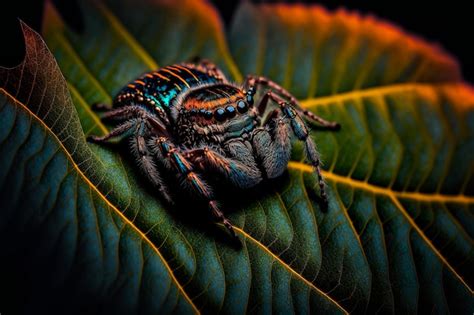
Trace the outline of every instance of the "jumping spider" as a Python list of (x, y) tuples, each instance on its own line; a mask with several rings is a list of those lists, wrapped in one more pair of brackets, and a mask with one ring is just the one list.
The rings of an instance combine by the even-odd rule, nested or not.
[[(339, 129), (339, 123), (327, 121), (300, 107), (296, 98), (276, 83), (264, 77), (248, 75), (242, 87), (229, 82), (221, 71), (211, 62), (204, 60), (199, 62), (177, 64), (146, 73), (122, 89), (115, 98), (112, 105), (96, 104), (95, 109), (107, 110), (101, 118), (117, 123), (117, 127), (105, 136), (91, 136), (90, 141), (101, 143), (123, 135), (131, 139), (131, 150), (141, 170), (166, 200), (172, 203), (166, 184), (160, 175), (160, 167), (173, 171), (198, 195), (206, 200), (213, 215), (224, 224), (234, 237), (235, 233), (232, 225), (219, 208), (212, 191), (204, 179), (210, 174), (216, 174), (240, 188), (251, 188), (266, 178), (275, 178), (282, 174), (287, 166), (291, 153), (290, 128), (298, 140), (303, 140), (307, 157), (317, 173), (321, 198), (326, 205), (327, 199), (324, 182), (320, 170), (320, 159), (314, 143), (310, 137), (303, 116), (329, 129)], [(260, 87), (267, 90), (256, 103), (254, 96)], [(268, 105), (274, 105), (272, 110), (266, 111)]]

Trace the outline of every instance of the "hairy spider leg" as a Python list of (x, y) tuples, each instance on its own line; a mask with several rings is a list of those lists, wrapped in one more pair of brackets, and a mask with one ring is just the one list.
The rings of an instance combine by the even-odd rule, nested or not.
[[(264, 94), (264, 95), (257, 106), (257, 111), (258, 109), (259, 117), (260, 115), (262, 118), (265, 113), (270, 96), (269, 93), (270, 91)], [(252, 88), (251, 86), (250, 88)]]
[(226, 157), (210, 147), (206, 147), (185, 151), (184, 154), (192, 163), (204, 171), (209, 167), (221, 174), (232, 182), (236, 186), (240, 188), (250, 188), (261, 182), (262, 178), (260, 170), (258, 168), (254, 158), (250, 153), (243, 156), (233, 156), (231, 152), (235, 152), (236, 145), (230, 144), (232, 148), (231, 150), (227, 150), (232, 157)]
[(101, 115), (101, 117), (100, 117), (102, 121), (111, 121), (126, 120), (130, 118), (139, 116), (143, 111), (144, 110), (140, 107), (135, 105), (131, 105), (129, 106), (125, 106), (117, 108), (113, 108), (110, 110)]
[(320, 190), (320, 194), (323, 201), (326, 206), (328, 202), (327, 195), (325, 188), (325, 183), (323, 177), (321, 173), (321, 163), (319, 154), (313, 141), (309, 136), (309, 132), (304, 121), (299, 114), (295, 108), (288, 102), (273, 93), (269, 93), (269, 97), (278, 104), (281, 110), (285, 116), (289, 119), (291, 127), (293, 131), (297, 138), (305, 144), (305, 148), (306, 154), (308, 158), (315, 170), (317, 174), (318, 178), (318, 183)]
[(100, 143), (106, 142), (112, 138), (119, 137), (132, 130), (133, 134), (130, 145), (132, 149), (133, 154), (138, 163), (141, 170), (154, 186), (158, 189), (162, 196), (168, 203), (173, 204), (173, 201), (166, 186), (163, 181), (153, 159), (153, 155), (146, 143), (144, 136), (151, 129), (157, 130), (157, 121), (145, 110), (135, 105), (133, 108), (128, 109), (125, 107), (117, 109), (112, 111), (108, 118), (124, 119), (129, 118), (134, 114), (136, 118), (131, 119), (127, 121), (111, 131), (109, 134), (102, 136), (92, 136), (87, 139), (93, 142)]
[(101, 137), (99, 136), (95, 136), (89, 137), (90, 140), (98, 142), (102, 142), (111, 138), (119, 136), (127, 131), (126, 126), (127, 128), (126, 120), (140, 117), (146, 119), (154, 131), (160, 134), (168, 135), (168, 132), (164, 124), (158, 118), (154, 116), (145, 109), (139, 106), (135, 105), (130, 105), (111, 110), (105, 113), (101, 118), (102, 121), (112, 120), (117, 121), (124, 121), (126, 122), (113, 130), (107, 135)]
[(168, 131), (165, 124), (169, 121), (163, 122), (160, 117), (152, 115), (149, 111), (142, 107), (137, 105), (129, 105), (110, 110), (102, 115), (101, 118), (102, 121), (118, 121), (118, 122), (130, 119), (136, 117), (145, 117), (150, 125), (152, 131), (161, 135), (169, 135)]
[(88, 141), (98, 143), (103, 143), (108, 141), (114, 138), (120, 137), (131, 130), (131, 129), (136, 123), (136, 121), (132, 120), (123, 123), (118, 126), (111, 131), (107, 134), (102, 136), (88, 136), (87, 139)]
[(316, 115), (309, 110), (303, 109), (295, 97), (285, 89), (277, 83), (265, 77), (253, 75), (247, 75), (244, 85), (246, 88), (257, 87), (260, 85), (266, 86), (281, 97), (287, 99), (290, 103), (300, 115), (305, 116), (314, 121), (318, 123), (323, 127), (330, 130), (340, 130), (340, 124), (336, 122), (327, 121), (321, 117)]
[(267, 176), (269, 178), (274, 178), (280, 176), (286, 169), (291, 153), (291, 138), (290, 131), (288, 127), (289, 122), (287, 118), (283, 116), (282, 111), (278, 108), (272, 111), (265, 119), (264, 123), (253, 132), (252, 143), (257, 155), (261, 160)]
[(161, 155), (165, 158), (169, 160), (171, 166), (183, 176), (193, 189), (200, 197), (205, 198), (208, 203), (208, 206), (214, 216), (226, 227), (233, 237), (237, 237), (237, 236), (230, 221), (225, 217), (223, 213), (219, 208), (211, 190), (208, 186), (194, 171), (191, 162), (186, 158), (179, 148), (175, 147), (166, 137), (160, 137), (154, 141), (156, 141), (155, 145), (161, 150)]

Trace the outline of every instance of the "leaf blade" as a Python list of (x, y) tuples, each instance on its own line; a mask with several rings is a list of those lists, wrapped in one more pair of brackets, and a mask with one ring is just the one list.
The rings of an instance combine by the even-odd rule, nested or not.
[[(433, 209), (453, 227), (455, 217), (442, 216), (437, 204), (412, 205), (413, 201), (427, 201), (431, 196), (419, 198), (416, 184), (403, 186), (396, 198), (408, 208), (404, 215), (389, 197), (381, 193), (386, 190), (395, 194), (390, 187), (403, 184), (411, 175), (367, 177), (372, 179), (367, 185), (358, 185), (357, 179), (366, 179), (369, 165), (379, 159), (381, 154), (372, 154), (372, 160), (363, 158), (367, 152), (360, 152), (357, 157), (340, 149), (358, 141), (360, 135), (367, 139), (376, 138), (377, 134), (369, 129), (355, 132), (364, 123), (356, 97), (346, 97), (344, 105), (332, 106), (339, 99), (327, 97), (331, 106), (320, 105), (320, 99), (308, 100), (304, 103), (326, 118), (342, 118), (344, 125), (342, 134), (313, 136), (331, 165), (325, 169), (330, 185), (331, 212), (320, 211), (312, 178), (293, 166), (301, 164), (292, 161), (289, 173), (278, 182), (268, 185), (268, 190), (259, 196), (242, 196), (242, 201), (229, 216), (245, 236), (244, 248), (237, 252), (193, 225), (184, 224), (156, 201), (155, 197), (137, 177), (130, 162), (119, 158), (117, 153), (91, 145), (91, 151), (98, 156), (109, 175), (117, 203), (125, 210), (124, 215), (163, 250), (163, 257), (171, 266), (180, 282), (185, 284), (198, 308), (206, 311), (231, 310), (237, 313), (257, 311), (310, 311), (323, 308), (324, 312), (356, 312), (384, 310), (390, 312), (426, 310), (437, 300), (440, 313), (449, 310), (459, 311), (472, 305), (472, 290), (461, 282), (455, 273), (468, 274), (469, 268), (452, 262), (471, 261), (472, 235), (466, 232), (472, 224), (468, 215), (463, 216), (458, 197), (448, 196), (457, 218), (461, 217), (465, 223), (454, 229), (443, 229), (434, 220), (435, 232), (429, 229), (429, 209)], [(110, 96), (136, 73), (146, 68), (147, 61), (126, 42), (120, 32), (113, 31), (111, 40), (103, 38), (109, 26), (100, 10), (86, 2), (85, 6), (95, 21), (86, 22), (86, 30), (82, 37), (67, 30), (47, 36), (56, 53), (61, 66), (65, 70), (85, 132), (98, 127), (93, 114), (85, 110), (85, 105), (92, 103), (94, 98), (110, 102)], [(272, 73), (296, 93), (302, 93), (312, 97), (318, 94), (322, 83), (326, 91), (343, 91), (355, 86), (389, 83), (401, 77), (434, 79), (424, 64), (414, 68), (407, 57), (408, 73), (396, 72), (388, 76), (368, 70), (361, 73), (362, 78), (343, 81), (343, 66), (329, 83), (311, 79), (308, 85), (293, 86), (298, 68), (291, 63), (282, 71)], [(144, 37), (134, 16), (142, 14), (143, 7), (130, 14), (130, 19), (122, 15), (126, 10), (114, 7), (111, 11), (122, 25), (137, 45), (160, 63), (179, 61), (195, 49), (192, 39), (186, 46), (157, 52), (155, 43)], [(363, 109), (391, 123), (398, 117), (398, 110), (392, 113), (384, 100), (363, 104)], [(399, 135), (408, 128), (399, 122), (386, 129), (390, 144), (399, 150), (403, 144)], [(202, 50), (225, 55), (217, 58), (230, 68), (221, 35), (213, 35), (218, 44), (211, 43)], [(446, 247), (456, 252), (445, 256), (455, 272), (451, 272), (435, 251), (444, 246), (443, 240), (456, 238), (456, 245)], [(286, 54), (277, 51), (266, 60), (237, 60), (238, 64), (261, 65), (266, 69)], [(452, 61), (442, 61), (437, 69), (448, 68), (448, 77), (435, 76), (436, 80), (458, 80)], [(467, 92), (466, 103), (460, 98), (448, 97), (453, 102), (444, 104), (443, 110), (468, 105), (473, 97)], [(357, 48), (351, 41), (340, 59), (347, 60)], [(165, 39), (154, 24), (146, 30), (148, 35), (160, 34), (158, 40)], [(435, 187), (424, 187), (424, 193), (440, 190), (444, 199), (449, 190)], [(391, 85), (381, 92), (377, 86), (373, 88), (378, 94), (398, 91), (396, 86)], [(470, 173), (466, 172), (462, 185), (469, 192)], [(290, 48), (293, 60), (307, 51)], [(121, 49), (120, 58), (111, 54), (110, 46)], [(347, 172), (362, 174), (342, 181)], [(102, 55), (92, 53), (100, 47), (107, 47)], [(403, 90), (404, 98), (393, 98), (396, 105), (407, 99)], [(434, 117), (439, 114), (426, 110), (423, 115)], [(315, 78), (318, 73), (313, 69), (306, 77)], [(449, 150), (463, 150), (463, 146), (452, 145)], [(297, 22), (290, 31), (299, 33)], [(450, 120), (457, 122), (460, 117), (456, 113)], [(323, 13), (323, 19), (330, 20), (333, 16)], [(402, 88), (411, 88), (411, 83), (402, 83)], [(273, 43), (288, 44), (286, 40), (280, 41), (274, 39)], [(443, 185), (451, 189), (455, 185), (451, 182)], [(435, 239), (439, 230), (444, 239)], [(173, 10), (163, 11), (173, 18)], [(428, 85), (436, 90), (438, 83)], [(405, 102), (416, 106), (420, 104), (411, 101)], [(400, 174), (411, 174), (409, 169)], [(271, 12), (273, 7), (269, 6), (265, 10)], [(425, 94), (425, 101), (432, 102)], [(237, 261), (239, 268), (232, 268)], [(363, 189), (370, 186), (376, 190)], [(420, 107), (430, 109), (430, 105)], [(459, 181), (459, 171), (455, 177)]]

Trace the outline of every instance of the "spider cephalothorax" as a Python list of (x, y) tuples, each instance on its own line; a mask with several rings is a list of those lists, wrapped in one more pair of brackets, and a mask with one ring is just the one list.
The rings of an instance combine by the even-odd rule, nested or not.
[[(102, 104), (95, 105), (97, 109), (106, 109), (103, 119), (115, 121), (119, 126), (103, 137), (92, 136), (91, 141), (103, 142), (115, 137), (125, 136), (131, 138), (131, 150), (141, 170), (167, 201), (172, 203), (167, 186), (160, 175), (160, 170), (166, 167), (187, 183), (196, 194), (206, 200), (212, 213), (235, 235), (232, 225), (224, 216), (217, 204), (212, 189), (206, 182), (206, 177), (215, 174), (241, 188), (251, 188), (266, 178), (273, 178), (282, 174), (286, 168), (290, 157), (291, 147), (290, 139), (292, 134), (304, 143), (307, 158), (314, 167), (318, 177), (322, 201), (327, 204), (325, 185), (320, 172), (320, 159), (302, 116), (330, 129), (340, 128), (337, 123), (327, 121), (300, 107), (297, 101), (290, 93), (274, 82), (264, 77), (248, 76), (242, 87), (230, 83), (216, 66), (208, 61), (202, 61), (195, 64), (187, 63), (165, 67), (153, 72), (146, 73), (122, 89), (114, 100), (112, 107)], [(265, 89), (259, 100), (253, 99), (258, 89)]]

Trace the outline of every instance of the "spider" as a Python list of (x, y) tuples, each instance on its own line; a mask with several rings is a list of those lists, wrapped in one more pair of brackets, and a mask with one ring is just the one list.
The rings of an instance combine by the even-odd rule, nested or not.
[[(236, 237), (232, 224), (224, 215), (218, 205), (212, 189), (206, 182), (207, 176), (216, 175), (242, 189), (250, 188), (260, 183), (263, 179), (279, 177), (285, 170), (290, 158), (292, 133), (304, 144), (306, 155), (317, 175), (321, 199), (327, 205), (325, 186), (320, 169), (320, 158), (302, 116), (325, 128), (335, 130), (341, 127), (338, 123), (327, 121), (300, 107), (296, 98), (278, 84), (264, 77), (248, 75), (242, 87), (228, 81), (222, 71), (208, 59), (199, 61), (172, 65), (144, 74), (123, 88), (115, 97), (112, 105), (94, 104), (94, 109), (105, 111), (101, 119), (116, 122), (116, 128), (106, 135), (89, 137), (92, 142), (103, 143), (116, 138), (122, 139), (129, 138), (131, 151), (140, 169), (165, 200), (173, 204), (167, 185), (160, 174), (162, 167), (170, 170), (201, 198), (205, 199), (212, 214)], [(259, 88), (262, 92), (259, 100), (253, 99)]]

